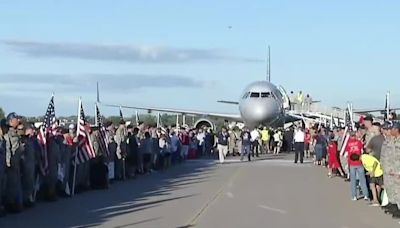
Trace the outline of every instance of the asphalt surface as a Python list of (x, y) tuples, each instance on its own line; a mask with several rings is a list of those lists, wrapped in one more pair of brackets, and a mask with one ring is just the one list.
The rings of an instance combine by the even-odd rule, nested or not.
[(241, 163), (237, 160), (228, 160), (226, 164), (221, 165), (212, 160), (200, 160), (190, 161), (169, 170), (139, 177), (133, 180), (113, 184), (109, 190), (101, 191), (90, 191), (68, 199), (62, 199), (55, 203), (40, 203), (34, 208), (15, 215), (0, 218), (0, 227), (41, 227), (96, 227), (181, 228), (190, 227), (221, 228), (281, 227), (318, 228), (353, 228), (400, 227), (397, 221), (386, 215), (378, 208), (371, 207), (363, 200), (351, 202), (349, 184), (338, 178), (328, 179), (325, 169), (313, 166), (310, 162), (303, 164), (293, 164), (290, 155), (264, 157), (257, 161)]

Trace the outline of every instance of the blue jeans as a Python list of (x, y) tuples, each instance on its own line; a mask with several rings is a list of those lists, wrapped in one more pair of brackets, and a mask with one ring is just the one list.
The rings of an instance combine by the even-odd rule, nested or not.
[(357, 176), (359, 181), (359, 182), (363, 195), (369, 197), (369, 192), (367, 187), (365, 174), (364, 167), (362, 166), (350, 166), (350, 176), (351, 188), (352, 198), (357, 197), (356, 191), (357, 189)]
[(251, 147), (250, 145), (242, 145), (241, 158), (242, 161), (245, 155), (246, 156), (247, 155), (248, 156), (248, 160), (250, 161), (250, 157)]

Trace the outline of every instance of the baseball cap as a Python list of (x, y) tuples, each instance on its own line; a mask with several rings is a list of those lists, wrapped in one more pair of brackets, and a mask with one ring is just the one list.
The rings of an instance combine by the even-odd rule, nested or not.
[(391, 129), (393, 125), (392, 122), (387, 121), (382, 125), (382, 129), (388, 130), (386, 129)]
[(367, 115), (364, 119), (366, 121), (373, 121), (373, 117), (371, 115)]
[(18, 119), (21, 117), (14, 112), (12, 112), (8, 114), (6, 119), (8, 120), (6, 121), (9, 121), (15, 118)]

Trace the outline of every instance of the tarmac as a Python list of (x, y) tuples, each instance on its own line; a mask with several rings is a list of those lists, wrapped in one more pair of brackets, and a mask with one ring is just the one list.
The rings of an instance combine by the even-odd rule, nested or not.
[(216, 160), (207, 159), (191, 160), (165, 171), (161, 171), (123, 182), (112, 184), (109, 190), (90, 191), (53, 203), (39, 202), (35, 208), (27, 210), (22, 213), (0, 218), (0, 227), (39, 227), (106, 227), (123, 228), (127, 227), (148, 228), (187, 228), (191, 227), (218, 228), (256, 228), (260, 227), (283, 228), (295, 227), (300, 228), (353, 228), (400, 227), (398, 222), (378, 208), (369, 206), (365, 200), (350, 201), (350, 186), (340, 178), (328, 179), (326, 169), (314, 166), (310, 161), (300, 164), (293, 164), (292, 155), (285, 154), (276, 156), (269, 155), (250, 162), (240, 162), (237, 157), (230, 158), (223, 164), (218, 164)]

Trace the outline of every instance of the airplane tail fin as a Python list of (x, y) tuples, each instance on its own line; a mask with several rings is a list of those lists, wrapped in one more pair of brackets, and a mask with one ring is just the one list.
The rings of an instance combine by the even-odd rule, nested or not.
[(270, 51), (270, 47), (268, 44), (268, 52), (267, 67), (267, 81), (270, 82), (271, 82), (271, 60)]

